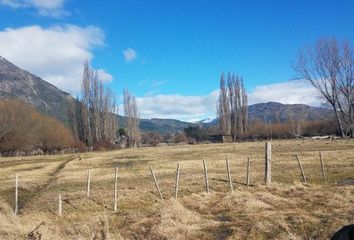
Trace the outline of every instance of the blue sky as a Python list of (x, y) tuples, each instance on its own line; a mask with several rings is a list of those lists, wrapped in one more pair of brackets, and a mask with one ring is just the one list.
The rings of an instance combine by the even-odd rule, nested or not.
[(120, 95), (123, 88), (127, 88), (138, 97), (141, 117), (177, 118), (184, 120), (193, 120), (215, 115), (215, 104), (220, 73), (231, 71), (243, 76), (251, 103), (267, 101), (279, 101), (285, 103), (304, 103), (312, 105), (320, 104), (311, 87), (300, 81), (289, 81), (296, 76), (291, 66), (300, 48), (310, 45), (319, 38), (332, 37), (353, 42), (354, 5), (352, 1), (317, 0), (309, 1), (234, 1), (199, 0), (161, 1), (156, 0), (130, 1), (32, 0), (0, 0), (0, 54), (15, 63), (74, 95), (78, 93), (82, 61), (86, 58), (91, 60), (93, 67), (100, 70), (104, 81)]

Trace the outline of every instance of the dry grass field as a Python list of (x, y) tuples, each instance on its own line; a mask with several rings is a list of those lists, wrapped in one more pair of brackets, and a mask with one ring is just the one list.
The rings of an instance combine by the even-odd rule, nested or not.
[[(27, 239), (27, 235), (37, 226), (42, 239), (233, 239), (328, 239), (338, 228), (354, 222), (354, 185), (344, 184), (343, 180), (354, 179), (354, 141), (348, 140), (326, 141), (293, 141), (272, 141), (272, 184), (268, 188), (264, 184), (264, 142), (199, 145), (189, 145), (170, 147), (127, 149), (108, 152), (80, 154), (80, 158), (76, 155), (0, 158), (0, 239)], [(118, 188), (118, 212), (113, 211), (114, 168), (119, 167)], [(13, 215), (15, 174), (19, 174), (19, 216)], [(176, 167), (179, 161), (181, 167), (178, 200), (173, 199)], [(211, 193), (206, 194), (204, 184), (203, 159), (207, 160)], [(153, 167), (165, 201), (160, 200), (148, 167)], [(302, 162), (307, 179), (307, 184), (302, 183), (299, 169), (294, 154), (298, 154)], [(227, 178), (225, 159), (230, 161), (234, 191), (231, 193)], [(251, 159), (251, 186), (245, 186), (246, 170), (246, 162), (248, 155)], [(92, 169), (91, 178), (91, 198), (86, 200), (86, 181), (88, 169)], [(327, 183), (322, 180), (319, 156), (319, 150), (323, 155), (327, 176)], [(63, 196), (63, 216), (58, 216), (58, 194)]]

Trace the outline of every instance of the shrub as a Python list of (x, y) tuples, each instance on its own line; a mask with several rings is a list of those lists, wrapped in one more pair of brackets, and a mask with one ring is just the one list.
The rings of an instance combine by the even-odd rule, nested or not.
[(46, 152), (72, 147), (78, 145), (70, 130), (65, 127), (64, 124), (53, 118), (38, 112), (32, 107), (18, 100), (0, 100), (0, 152), (21, 151), (29, 151), (39, 148)]

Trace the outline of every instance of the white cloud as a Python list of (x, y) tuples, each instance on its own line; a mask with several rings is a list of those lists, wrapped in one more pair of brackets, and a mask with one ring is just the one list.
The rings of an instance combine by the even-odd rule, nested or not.
[[(218, 97), (218, 89), (206, 95), (202, 96), (168, 95), (148, 95), (144, 97), (137, 98), (137, 101), (140, 113), (140, 117), (145, 118), (169, 118), (187, 121), (194, 121), (210, 117), (215, 118), (216, 114), (216, 104)], [(265, 85), (257, 86), (254, 91), (248, 93), (249, 100), (249, 104), (262, 103), (273, 101), (285, 104), (293, 104), (300, 103), (315, 106), (320, 106), (321, 102), (316, 91), (312, 86), (301, 80), (297, 80)]]
[(59, 17), (64, 16), (70, 14), (66, 11), (63, 8), (65, 0), (0, 0), (0, 4), (3, 5), (14, 8), (32, 8), (36, 9), (39, 14), (44, 16)]
[[(39, 26), (31, 26), (14, 29), (9, 27), (0, 32), (0, 54), (18, 66), (35, 74), (63, 90), (75, 94), (80, 90), (80, 86), (82, 75), (83, 64), (85, 60), (91, 60), (93, 57), (92, 48), (104, 46), (104, 35), (100, 28), (91, 26), (85, 27), (80, 27), (73, 25), (66, 25), (64, 26), (57, 26), (49, 28), (43, 28)], [(100, 72), (105, 81), (111, 81), (112, 77), (101, 68)]]
[(55, 9), (62, 8), (65, 0), (30, 0), (31, 3), (35, 6), (39, 8), (49, 9)]
[(214, 91), (209, 94), (204, 96), (196, 96), (172, 95), (161, 95), (149, 96), (137, 98), (137, 101), (140, 114), (140, 117), (145, 118), (167, 118), (178, 119), (188, 121), (191, 119), (197, 119), (204, 118), (215, 115), (216, 101), (218, 95), (218, 91)]
[(98, 69), (97, 72), (99, 76), (99, 79), (103, 82), (112, 82), (112, 81), (114, 78), (111, 74), (107, 73), (104, 69)]
[(158, 95), (160, 92), (160, 87), (164, 85), (168, 84), (168, 81), (164, 80), (148, 79), (144, 79), (144, 80), (137, 82), (137, 86), (142, 87), (144, 87), (148, 92), (145, 93), (145, 96), (151, 96)]
[(308, 83), (302, 80), (293, 80), (284, 82), (257, 86), (252, 92), (248, 94), (249, 98), (249, 104), (253, 104), (258, 103), (267, 102), (271, 101), (278, 102), (285, 104), (294, 104), (298, 103), (305, 104), (312, 106), (320, 106), (322, 101), (319, 101), (319, 96), (315, 88)]
[(137, 83), (138, 86), (150, 87), (155, 88), (168, 84), (168, 81), (164, 80), (150, 79), (145, 79), (143, 80), (142, 80), (138, 82)]
[(12, 0), (1, 0), (0, 3), (2, 5), (8, 6), (14, 8), (24, 7), (24, 3), (22, 1)]
[(136, 51), (134, 49), (130, 48), (123, 50), (123, 54), (124, 56), (125, 62), (130, 62), (136, 59), (137, 55)]

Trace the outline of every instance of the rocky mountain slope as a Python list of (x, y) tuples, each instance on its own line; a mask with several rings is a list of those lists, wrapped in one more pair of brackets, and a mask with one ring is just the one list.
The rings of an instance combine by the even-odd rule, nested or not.
[(267, 103), (260, 103), (249, 106), (249, 120), (253, 121), (257, 119), (261, 121), (268, 122), (283, 123), (289, 121), (289, 117), (293, 114), (295, 118), (299, 115), (303, 115), (305, 119), (309, 121), (318, 120), (323, 120), (333, 116), (333, 111), (327, 108), (313, 107), (307, 105), (301, 104), (284, 104), (276, 102), (269, 102)]
[(35, 107), (39, 111), (43, 113), (54, 117), (66, 123), (68, 120), (68, 101), (74, 100), (73, 99), (70, 94), (66, 93), (35, 75), (19, 68), (4, 58), (0, 56), (0, 98), (12, 98), (19, 99)]

